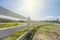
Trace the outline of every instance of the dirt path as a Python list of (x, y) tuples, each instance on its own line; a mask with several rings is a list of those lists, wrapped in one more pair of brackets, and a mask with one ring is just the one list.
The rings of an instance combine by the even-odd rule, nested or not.
[(37, 32), (34, 37), (33, 40), (52, 40), (49, 36), (44, 33)]
[[(48, 31), (47, 33), (42, 31), (39, 29), (34, 36), (32, 40), (60, 40), (60, 28), (56, 27), (58, 28), (54, 28)], [(44, 29), (44, 31), (45, 31), (45, 30)]]

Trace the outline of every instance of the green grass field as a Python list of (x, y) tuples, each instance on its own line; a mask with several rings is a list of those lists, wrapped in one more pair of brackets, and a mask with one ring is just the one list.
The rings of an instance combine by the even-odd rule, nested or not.
[[(19, 37), (25, 32), (27, 31), (27, 28), (23, 28), (25, 29), (19, 30), (19, 31), (12, 34), (2, 39), (3, 40), (15, 40)], [(20, 26), (28, 23), (0, 23), (0, 28), (7, 28), (16, 26)]]
[[(25, 28), (21, 30), (19, 30), (19, 31), (12, 34), (2, 39), (3, 40), (15, 40), (19, 37), (25, 32), (29, 29)], [(40, 24), (38, 28), (40, 28), (40, 31), (43, 31), (47, 33), (48, 31), (49, 33), (49, 30), (56, 27), (56, 25), (54, 24), (49, 24), (45, 25), (44, 23), (41, 23), (41, 26)], [(11, 24), (7, 23), (9, 24), (0, 24), (0, 28), (6, 28), (16, 26), (23, 25), (27, 23), (15, 23), (17, 24), (9, 23)], [(31, 31), (31, 33), (34, 33), (30, 35), (30, 36), (34, 34), (35, 34), (34, 31)], [(31, 26), (35, 24), (33, 24), (29, 27), (32, 28), (34, 26)], [(37, 30), (38, 30), (36, 27), (35, 32)], [(42, 26), (42, 24), (43, 24), (43, 25)], [(33, 28), (33, 30), (34, 30), (34, 29)]]
[(12, 34), (2, 39), (5, 40), (15, 40), (19, 37), (25, 32), (27, 31), (27, 28), (23, 28), (25, 29), (19, 30), (19, 31)]
[[(28, 30), (29, 29), (25, 28), (23, 29), (18, 31), (2, 39), (3, 40), (15, 40)], [(0, 23), (0, 28), (7, 28), (16, 26), (20, 26), (26, 24), (28, 23)], [(32, 25), (29, 27), (32, 28)]]
[(28, 23), (0, 23), (0, 28), (7, 28), (17, 26), (26, 24)]

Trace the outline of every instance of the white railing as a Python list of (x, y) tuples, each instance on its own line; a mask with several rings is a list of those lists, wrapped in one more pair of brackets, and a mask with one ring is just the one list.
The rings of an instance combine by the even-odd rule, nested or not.
[[(11, 34), (20, 30), (27, 27), (30, 31), (30, 24), (28, 20), (28, 24), (26, 24), (22, 26), (18, 26), (7, 28), (0, 28), (0, 38), (3, 38), (10, 35)], [(25, 34), (27, 34), (26, 32)]]
[(31, 30), (27, 31), (21, 36), (16, 40), (22, 40), (26, 37), (28, 33), (30, 33)]
[(4, 28), (0, 29), (0, 38), (1, 38), (5, 37), (9, 35), (22, 29), (27, 27), (28, 26), (30, 25), (25, 25), (23, 26), (19, 26), (8, 28)]
[(7, 28), (0, 28), (0, 39), (8, 36), (13, 33), (18, 31), (24, 28), (28, 28), (28, 32), (27, 30), (22, 36), (17, 39), (18, 40), (23, 40), (24, 38), (32, 29), (30, 29), (30, 18), (28, 18), (28, 24), (22, 25), (23, 26), (18, 26)]
[(21, 15), (19, 15), (6, 9), (1, 7), (0, 8), (0, 15), (11, 16), (9, 17), (20, 18), (28, 21), (28, 23), (27, 24), (22, 26), (18, 26), (7, 28), (0, 28), (0, 39), (1, 39), (8, 36), (13, 33), (18, 31), (24, 28), (28, 28), (28, 32), (27, 30), (22, 36), (17, 39), (18, 40), (23, 40), (23, 38), (33, 29), (30, 29), (30, 18), (27, 18)]
[[(30, 22), (28, 20), (28, 24), (22, 25), (23, 26), (18, 26), (7, 28), (0, 28), (0, 38), (3, 38), (10, 35), (11, 34), (20, 30), (24, 28), (28, 28), (29, 29), (26, 33), (25, 31), (25, 34), (23, 34), (23, 36), (26, 35), (28, 32), (29, 34), (30, 26)], [(21, 39), (22, 40), (24, 38), (20, 37)]]
[[(24, 33), (24, 34), (17, 39), (18, 40), (23, 40), (27, 35), (27, 34), (31, 32), (31, 30), (35, 27), (32, 28)], [(36, 27), (39, 25), (34, 25)]]
[[(21, 36), (16, 40), (23, 40), (26, 35), (27, 37), (27, 34), (34, 28), (30, 29), (30, 24), (31, 26), (30, 22), (30, 18), (29, 17), (27, 18), (23, 16), (10, 11), (4, 8), (0, 7), (0, 15), (3, 15), (12, 17), (22, 19), (29, 21), (28, 22), (26, 25), (18, 26), (7, 28), (0, 28), (0, 40), (5, 37), (9, 36), (11, 34), (20, 30), (24, 28), (28, 28), (28, 30)], [(38, 22), (38, 24), (39, 24), (39, 23)]]

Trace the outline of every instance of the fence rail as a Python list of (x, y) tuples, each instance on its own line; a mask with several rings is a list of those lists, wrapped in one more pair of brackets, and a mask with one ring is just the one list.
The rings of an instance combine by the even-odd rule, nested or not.
[(23, 40), (24, 38), (32, 29), (30, 29), (30, 24), (31, 26), (30, 22), (30, 18), (28, 18), (28, 23), (24, 25), (20, 26), (16, 26), (8, 28), (0, 28), (0, 39), (2, 40), (2, 38), (6, 37), (13, 33), (25, 28), (29, 28), (28, 29), (22, 36), (17, 39), (18, 40)]
[(38, 26), (39, 25), (33, 25), (36, 26), (27, 31), (16, 40), (22, 40), (26, 37), (28, 33), (30, 33), (32, 29)]
[(5, 37), (9, 35), (22, 29), (27, 27), (28, 26), (30, 25), (22, 25), (24, 26), (19, 26), (8, 28), (6, 28), (0, 29), (0, 38), (1, 38)]
[(10, 11), (9, 10), (2, 7), (0, 7), (0, 15), (4, 15), (16, 18), (27, 20), (29, 22), (25, 25), (21, 26), (17, 26), (9, 28), (0, 28), (0, 39), (4, 38), (4, 37), (8, 36), (13, 33), (18, 31), (24, 28), (28, 28), (28, 29), (22, 36), (17, 39), (18, 40), (23, 40), (23, 38), (33, 29), (30, 29), (30, 24), (31, 26), (30, 22), (30, 18), (28, 16), (28, 18), (23, 16)]

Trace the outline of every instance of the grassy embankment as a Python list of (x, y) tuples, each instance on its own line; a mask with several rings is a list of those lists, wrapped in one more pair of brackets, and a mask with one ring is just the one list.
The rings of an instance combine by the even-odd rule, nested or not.
[[(2, 39), (3, 40), (15, 40), (20, 36), (26, 31), (27, 31), (27, 28), (23, 28), (25, 29), (19, 30), (19, 31), (12, 34)], [(26, 24), (27, 23), (0, 23), (0, 28), (7, 28), (11, 27), (18, 26)]]
[[(45, 32), (46, 34), (50, 32), (51, 29), (56, 28), (57, 28), (57, 25), (55, 24), (50, 24), (44, 25), (45, 24), (41, 25), (40, 25), (35, 28), (26, 36), (24, 40), (32, 40), (33, 37), (36, 32), (37, 31), (41, 32)], [(54, 34), (59, 35), (57, 33)], [(38, 29), (39, 29), (39, 30), (38, 31)]]
[[(36, 31), (40, 28), (40, 31), (44, 31), (44, 32), (48, 33), (50, 29), (55, 27), (57, 26), (53, 24), (49, 24), (47, 25), (40, 25), (33, 29), (28, 35), (29, 36), (26, 36), (24, 40), (26, 40), (30, 39), (31, 40), (33, 37)], [(23, 29), (10, 35), (5, 38), (2, 39), (4, 40), (15, 40), (19, 37), (25, 32), (27, 31), (27, 28), (26, 28), (24, 29)], [(15, 24), (15, 26), (17, 25), (19, 24)], [(13, 26), (14, 26), (14, 25), (13, 24)], [(5, 27), (5, 26), (4, 25), (4, 27)], [(8, 27), (8, 26), (7, 25), (7, 27)], [(10, 27), (10, 26), (9, 25), (9, 27)], [(31, 27), (32, 27), (32, 26), (31, 25)]]
[(0, 28), (7, 28), (17, 26), (27, 24), (25, 23), (0, 23)]
[[(3, 40), (15, 40), (19, 37), (25, 32), (29, 29), (25, 28), (21, 30), (19, 30), (19, 31), (12, 34), (2, 39)], [(27, 24), (25, 23), (9, 23), (3, 24), (4, 23), (0, 24), (0, 28), (7, 28), (17, 26)], [(32, 28), (32, 25), (29, 27)]]

